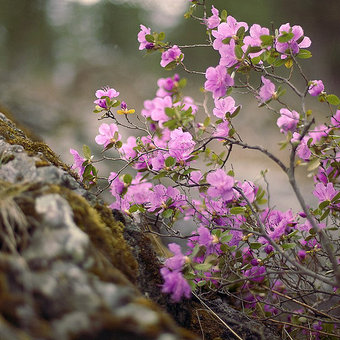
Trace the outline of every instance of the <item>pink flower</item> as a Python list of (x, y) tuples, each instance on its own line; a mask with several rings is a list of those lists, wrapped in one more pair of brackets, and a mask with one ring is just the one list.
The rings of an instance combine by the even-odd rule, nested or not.
[(213, 98), (218, 98), (224, 96), (226, 93), (227, 88), (234, 85), (234, 81), (228, 73), (225, 67), (221, 65), (216, 66), (218, 67), (209, 67), (206, 71), (206, 78), (207, 80), (204, 85), (205, 90), (206, 90), (213, 93)]
[[(163, 53), (162, 53), (160, 65), (163, 67), (167, 66), (167, 65), (173, 61), (178, 61), (178, 59), (181, 55), (182, 53), (180, 49), (179, 49), (177, 45), (175, 45)], [(185, 57), (182, 57), (182, 61), (184, 58)]]
[(145, 36), (151, 34), (151, 29), (146, 27), (145, 26), (141, 24), (140, 26), (141, 30), (138, 34), (138, 42), (140, 42), (139, 50), (141, 50), (145, 49), (148, 44), (150, 44), (150, 43), (146, 41)]
[(160, 78), (157, 82), (158, 87), (159, 87), (156, 94), (158, 98), (159, 97), (171, 96), (174, 90), (178, 85), (180, 78), (178, 74), (176, 74), (172, 77), (164, 78)]
[(195, 144), (190, 133), (188, 132), (183, 132), (181, 127), (171, 132), (170, 136), (170, 140), (168, 144), (169, 152), (170, 156), (175, 157), (179, 163), (181, 161), (186, 161), (190, 156), (190, 155), (194, 148)]
[(322, 81), (323, 80), (315, 80), (311, 81), (309, 86), (308, 91), (311, 96), (317, 96), (324, 91), (324, 85)]
[(106, 97), (108, 97), (110, 99), (114, 98), (118, 96), (119, 96), (119, 92), (112, 88), (105, 88), (102, 90), (97, 90), (95, 94), (98, 99), (94, 101), (95, 104), (105, 109), (107, 108), (106, 101)]
[(85, 168), (83, 165), (85, 158), (82, 158), (79, 154), (75, 149), (70, 149), (70, 153), (73, 155), (74, 159), (74, 163), (71, 168), (75, 170), (77, 170), (77, 172), (81, 178), (84, 172)]
[(280, 132), (285, 134), (289, 131), (294, 131), (299, 121), (299, 114), (295, 111), (290, 111), (286, 108), (282, 108), (280, 111), (281, 116), (278, 118), (277, 123), (278, 127), (280, 127)]
[(221, 56), (219, 64), (227, 67), (228, 68), (238, 63), (238, 60), (235, 53), (235, 40), (231, 39), (230, 43), (228, 44), (224, 44), (219, 48), (219, 52)]
[[(254, 47), (260, 47), (262, 43), (261, 39), (259, 38), (263, 35), (269, 35), (270, 33), (268, 28), (263, 27), (263, 29), (259, 24), (255, 24), (250, 27), (250, 36), (246, 36), (243, 41), (244, 45), (243, 44), (242, 49), (245, 53), (249, 46)], [(248, 55), (252, 58), (261, 55), (262, 51), (255, 53), (251, 53)]]
[(300, 141), (300, 134), (296, 132), (294, 132), (291, 141), (291, 143), (299, 142), (299, 144), (296, 150), (299, 157), (300, 158), (306, 161), (309, 160), (310, 156), (311, 156), (311, 152), (309, 148), (307, 142), (308, 144), (309, 137), (305, 136)]
[[(284, 54), (288, 52), (289, 53), (290, 53), (290, 49), (294, 56), (295, 55), (299, 53), (300, 48), (306, 48), (310, 46), (311, 45), (311, 41), (308, 37), (304, 37), (304, 33), (302, 27), (301, 29), (301, 26), (294, 25), (292, 28), (289, 23), (286, 23), (279, 28), (279, 32), (280, 34), (278, 38), (284, 34), (289, 33), (293, 33), (293, 37), (287, 42), (281, 43), (278, 40), (275, 45), (277, 51)], [(303, 39), (300, 41), (301, 37)]]
[(127, 160), (132, 158), (136, 157), (137, 153), (134, 149), (137, 146), (136, 141), (136, 137), (132, 136), (129, 136), (127, 140), (127, 143), (124, 143), (120, 149), (121, 154), (122, 152), (122, 157)]
[(272, 99), (275, 93), (275, 85), (268, 79), (262, 76), (261, 78), (263, 85), (260, 89), (259, 93), (259, 97), (262, 103), (269, 101), (268, 100)]
[(331, 117), (331, 123), (334, 127), (339, 128), (340, 128), (340, 110), (337, 110), (334, 116)]
[(309, 132), (308, 136), (314, 140), (311, 143), (311, 145), (313, 145), (317, 142), (321, 140), (322, 137), (327, 137), (329, 129), (328, 128), (326, 125), (322, 124), (322, 125), (317, 126), (312, 130)]
[(226, 113), (232, 113), (236, 110), (235, 101), (231, 96), (229, 96), (222, 99), (215, 99), (215, 107), (213, 110), (213, 114), (217, 117), (223, 119), (227, 118), (226, 117)]
[(206, 178), (208, 183), (211, 185), (208, 189), (207, 193), (210, 197), (214, 198), (215, 197), (221, 197), (223, 200), (228, 201), (232, 200), (234, 196), (233, 189), (232, 190), (234, 183), (234, 178), (230, 176), (226, 175), (226, 174), (222, 169), (218, 169), (214, 171), (209, 173)]
[(244, 22), (237, 22), (236, 19), (231, 16), (228, 16), (226, 22), (221, 23), (218, 27), (217, 32), (215, 29), (212, 33), (212, 34), (216, 39), (214, 40), (213, 47), (215, 50), (219, 50), (223, 44), (223, 40), (229, 37), (237, 36), (236, 35), (236, 34), (239, 28), (243, 26), (246, 30), (248, 29), (248, 25)]
[(144, 101), (144, 108), (141, 112), (144, 117), (149, 117), (154, 121), (159, 122), (161, 123), (166, 121), (170, 118), (166, 115), (165, 110), (166, 107), (172, 107), (172, 97), (170, 96), (166, 96), (163, 98), (157, 97), (152, 100), (148, 100)]
[(223, 122), (217, 125), (216, 129), (213, 135), (213, 136), (218, 137), (228, 137), (230, 129), (228, 120)]
[(95, 138), (96, 143), (100, 145), (104, 145), (105, 149), (109, 144), (114, 143), (115, 143), (121, 139), (121, 135), (119, 134), (118, 133), (118, 129), (117, 125), (113, 123), (109, 125), (104, 123), (99, 127), (99, 131), (100, 135), (97, 135)]
[(217, 27), (220, 23), (221, 19), (219, 17), (219, 13), (218, 9), (216, 9), (213, 5), (211, 11), (213, 15), (207, 19), (205, 19), (205, 23), (208, 29), (212, 29)]
[(337, 192), (334, 188), (333, 183), (327, 183), (327, 185), (325, 185), (322, 183), (317, 183), (313, 192), (313, 195), (318, 198), (320, 202), (327, 201), (327, 200), (330, 201), (336, 196)]

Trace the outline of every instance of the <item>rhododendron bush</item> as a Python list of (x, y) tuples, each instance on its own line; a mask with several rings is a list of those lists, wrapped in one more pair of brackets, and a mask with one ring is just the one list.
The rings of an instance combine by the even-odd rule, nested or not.
[[(168, 247), (173, 256), (166, 259), (160, 273), (164, 280), (162, 291), (176, 303), (193, 295), (200, 299), (215, 293), (228, 297), (229, 301), (252, 317), (280, 326), (284, 338), (306, 339), (315, 338), (339, 338), (339, 311), (340, 265), (339, 221), (340, 199), (339, 186), (340, 154), (339, 150), (340, 100), (336, 95), (328, 93), (322, 81), (310, 79), (303, 71), (303, 63), (312, 56), (310, 51), (311, 41), (300, 26), (287, 23), (275, 29), (238, 21), (224, 10), (218, 9), (204, 1), (189, 1), (189, 9), (185, 16), (205, 25), (207, 36), (206, 43), (182, 46), (165, 42), (165, 35), (141, 24), (138, 36), (139, 48), (147, 54), (160, 52), (160, 66), (170, 71), (176, 68), (177, 73), (158, 80), (156, 97), (145, 101), (141, 112), (136, 112), (118, 98), (123, 96), (113, 88), (104, 88), (96, 92), (95, 113), (107, 122), (100, 125), (96, 143), (103, 146), (102, 154), (95, 158), (88, 147), (84, 145), (82, 157), (76, 150), (70, 149), (75, 159), (73, 168), (77, 170), (84, 184), (100, 192), (109, 188), (113, 198), (111, 208), (120, 210), (130, 219), (141, 213), (155, 218), (150, 219), (149, 232), (161, 236), (184, 239), (187, 243), (186, 250), (173, 242)], [(230, 155), (236, 147), (263, 154), (280, 167), (300, 204), (286, 211), (272, 207), (268, 202), (268, 192), (257, 183), (238, 177), (228, 162)], [(246, 136), (239, 135), (234, 118), (242, 113), (242, 104), (233, 97), (234, 89), (241, 89), (254, 97), (260, 107), (275, 116), (277, 133), (282, 133), (282, 147), (289, 151), (289, 161), (285, 162), (280, 154), (273, 154), (263, 146), (248, 144)], [(212, 48), (220, 57), (218, 65), (211, 65), (205, 70), (189, 70), (190, 60), (185, 59), (185, 48)], [(315, 197), (314, 201), (303, 196), (295, 176), (296, 168), (303, 165), (307, 175), (314, 178), (314, 187), (310, 190)], [(186, 79), (180, 76), (180, 72), (195, 73), (203, 88), (198, 102), (185, 94)], [(105, 176), (98, 176), (97, 162), (119, 161), (124, 165), (118, 170)], [(194, 221), (197, 230), (188, 235), (180, 227), (183, 221)], [(312, 105), (318, 101), (322, 103), (323, 116), (316, 121)], [(287, 89), (297, 98), (293, 105), (286, 94)], [(214, 152), (222, 146), (225, 150), (221, 153)]]

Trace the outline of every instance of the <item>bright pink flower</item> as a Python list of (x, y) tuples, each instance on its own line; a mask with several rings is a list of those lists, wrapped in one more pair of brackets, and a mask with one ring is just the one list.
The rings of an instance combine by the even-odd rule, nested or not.
[(191, 290), (190, 286), (180, 271), (170, 271), (167, 267), (163, 267), (160, 271), (164, 281), (162, 288), (162, 292), (171, 294), (171, 297), (174, 302), (179, 302), (182, 297), (190, 298)]
[(312, 96), (317, 96), (322, 92), (324, 91), (324, 85), (322, 81), (323, 80), (312, 80), (310, 84), (308, 90), (309, 94)]
[(174, 93), (172, 92), (176, 87), (180, 79), (179, 75), (177, 74), (176, 74), (172, 77), (165, 78), (161, 78), (157, 81), (158, 89), (156, 94), (158, 98), (159, 97), (171, 96)]
[(144, 50), (149, 43), (149, 42), (146, 41), (145, 36), (151, 34), (151, 29), (146, 27), (145, 26), (141, 24), (140, 26), (141, 30), (138, 34), (138, 42), (140, 42), (139, 50)]
[(227, 21), (222, 23), (219, 25), (217, 30), (212, 31), (212, 35), (217, 39), (214, 40), (213, 47), (215, 50), (219, 50), (223, 44), (223, 40), (229, 37), (237, 36), (236, 35), (236, 34), (239, 28), (243, 26), (246, 30), (248, 29), (248, 25), (244, 22), (237, 22), (236, 19), (231, 16), (227, 16)]
[(219, 17), (219, 13), (218, 9), (216, 9), (213, 5), (211, 11), (213, 15), (210, 17), (206, 19), (205, 18), (205, 23), (208, 29), (212, 29), (217, 27), (220, 23), (221, 19)]
[(219, 48), (219, 52), (221, 56), (219, 64), (227, 67), (227, 68), (231, 67), (239, 62), (236, 56), (235, 51), (235, 40), (231, 39), (231, 40), (229, 44), (224, 44)]
[(95, 94), (98, 99), (94, 101), (95, 104), (105, 109), (107, 108), (106, 101), (106, 97), (108, 97), (110, 99), (114, 98), (118, 96), (119, 96), (119, 92), (112, 88), (105, 88), (102, 90), (97, 90)]
[(226, 67), (222, 66), (223, 65), (219, 65), (216, 67), (209, 67), (206, 71), (206, 78), (207, 80), (204, 85), (205, 90), (206, 90), (213, 93), (213, 98), (218, 98), (224, 96), (226, 93), (227, 88), (234, 85), (234, 81), (231, 77), (227, 72)]
[(271, 99), (272, 99), (274, 94), (275, 94), (275, 85), (268, 79), (262, 76), (261, 78), (263, 85), (260, 89), (259, 93), (259, 97), (261, 101), (262, 102), (266, 102)]
[(328, 128), (326, 125), (322, 124), (322, 125), (317, 126), (312, 130), (309, 132), (308, 136), (314, 140), (311, 143), (311, 145), (313, 145), (320, 141), (322, 137), (327, 137), (329, 129)]
[(118, 175), (114, 172), (111, 172), (109, 177), (108, 180), (110, 184), (111, 190), (111, 194), (116, 198), (122, 194), (124, 187), (124, 183), (120, 180)]
[(234, 178), (230, 176), (226, 175), (226, 174), (222, 169), (218, 169), (214, 171), (209, 173), (206, 178), (208, 183), (211, 185), (208, 189), (207, 193), (211, 198), (220, 197), (226, 201), (230, 201), (234, 197), (233, 188), (232, 190), (234, 183)]
[[(180, 56), (182, 53), (180, 49), (179, 49), (177, 45), (174, 45), (174, 46), (170, 48), (166, 51), (162, 53), (160, 65), (163, 67), (167, 66), (169, 63), (173, 61), (177, 61)], [(182, 61), (184, 58), (185, 57), (182, 57)]]
[(278, 118), (277, 123), (278, 127), (280, 127), (280, 132), (285, 134), (289, 131), (294, 131), (296, 128), (299, 121), (299, 114), (295, 111), (290, 111), (286, 108), (282, 108), (280, 111), (281, 116)]
[[(301, 29), (301, 26), (294, 25), (292, 28), (289, 23), (286, 23), (279, 28), (279, 32), (280, 34), (278, 38), (284, 34), (287, 33), (293, 33), (293, 37), (287, 42), (281, 43), (278, 40), (275, 45), (277, 51), (284, 54), (285, 53), (290, 53), (290, 49), (294, 56), (295, 55), (299, 53), (300, 48), (306, 48), (310, 46), (311, 45), (311, 41), (308, 37), (304, 37), (304, 33), (302, 27)], [(298, 42), (301, 38), (302, 38), (302, 41)]]
[(113, 123), (109, 125), (104, 123), (99, 127), (99, 132), (100, 134), (95, 137), (96, 144), (103, 145), (105, 149), (110, 143), (115, 143), (121, 139), (121, 136), (122, 135), (118, 134), (118, 129), (117, 125)]
[[(259, 38), (263, 35), (269, 35), (270, 33), (268, 28), (263, 27), (263, 29), (259, 24), (255, 24), (251, 26), (249, 31), (250, 35), (251, 36), (246, 36), (243, 41), (244, 45), (243, 44), (242, 49), (245, 53), (249, 46), (254, 47), (260, 47), (262, 43), (261, 39)], [(252, 59), (253, 58), (260, 55), (264, 51), (259, 51), (261, 52), (254, 53), (250, 53), (249, 55)]]
[(305, 136), (304, 136), (302, 140), (300, 140), (300, 134), (296, 132), (294, 132), (291, 141), (291, 143), (294, 143), (299, 142), (299, 144), (296, 150), (297, 152), (297, 154), (301, 159), (306, 161), (309, 160), (310, 156), (311, 156), (311, 152), (309, 148), (307, 142), (308, 144), (309, 137)]
[(226, 117), (226, 113), (233, 113), (237, 108), (235, 105), (235, 100), (230, 96), (220, 99), (215, 99), (215, 107), (213, 110), (213, 114), (217, 117), (223, 119), (227, 118)]
[(71, 148), (70, 151), (74, 158), (74, 163), (71, 168), (75, 170), (77, 170), (78, 175), (82, 178), (82, 176), (84, 172), (85, 168), (83, 165), (85, 158), (82, 158), (76, 150)]
[(229, 124), (231, 124), (227, 121), (225, 121), (217, 125), (216, 129), (213, 135), (213, 136), (218, 137), (228, 137), (230, 129)]
[(334, 116), (331, 117), (331, 123), (334, 127), (339, 128), (340, 128), (340, 110), (337, 110)]
[(190, 133), (188, 132), (183, 132), (182, 128), (178, 128), (171, 132), (170, 136), (170, 140), (168, 144), (169, 152), (170, 156), (175, 157), (179, 163), (181, 161), (186, 161), (190, 156), (190, 155), (194, 148), (195, 144)]
[(330, 201), (335, 197), (338, 192), (335, 189), (333, 185), (333, 183), (327, 183), (327, 185), (325, 185), (322, 183), (317, 183), (313, 192), (313, 195), (318, 198), (320, 202), (327, 201), (327, 200)]
[(144, 117), (149, 117), (153, 120), (161, 123), (166, 121), (170, 118), (166, 115), (165, 110), (166, 107), (172, 107), (172, 100), (171, 96), (167, 96), (163, 98), (157, 97), (152, 100), (148, 100), (144, 101), (144, 108), (141, 112)]
[(126, 143), (123, 144), (119, 151), (122, 153), (122, 157), (127, 160), (136, 157), (137, 153), (134, 149), (137, 146), (136, 141), (136, 137), (132, 136), (129, 136)]

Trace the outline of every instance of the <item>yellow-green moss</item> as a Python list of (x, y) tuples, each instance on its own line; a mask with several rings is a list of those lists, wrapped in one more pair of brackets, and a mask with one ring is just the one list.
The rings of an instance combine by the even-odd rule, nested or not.
[(126, 275), (127, 278), (132, 282), (136, 281), (138, 266), (136, 261), (131, 252), (130, 248), (127, 244), (123, 236), (123, 226), (121, 222), (117, 222), (113, 217), (110, 209), (106, 206), (97, 204), (94, 209), (83, 197), (66, 188), (55, 185), (51, 185), (47, 192), (58, 193), (68, 201), (73, 211), (75, 223), (85, 232), (88, 234), (92, 242), (106, 257), (112, 265)]
[[(36, 156), (40, 157), (42, 161), (47, 161), (69, 172), (73, 177), (78, 178), (77, 174), (71, 170), (69, 166), (62, 162), (59, 158), (44, 142), (38, 141), (34, 141), (30, 139), (21, 131), (15, 128), (14, 124), (9, 124), (2, 120), (0, 120), (0, 135), (3, 136), (6, 142), (13, 145), (21, 145), (26, 151), (30, 156)], [(42, 153), (41, 157), (38, 153)]]

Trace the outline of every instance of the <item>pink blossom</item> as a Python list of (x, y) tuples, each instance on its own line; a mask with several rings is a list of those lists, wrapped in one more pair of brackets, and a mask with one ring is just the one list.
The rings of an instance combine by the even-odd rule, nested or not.
[(335, 114), (335, 116), (334, 114), (331, 118), (331, 123), (334, 127), (339, 128), (340, 128), (340, 110), (337, 110)]
[(272, 99), (275, 94), (275, 85), (268, 79), (262, 76), (261, 78), (263, 85), (260, 89), (259, 93), (259, 97), (261, 101), (262, 102), (266, 102), (271, 99)]
[(71, 148), (70, 151), (74, 158), (74, 163), (71, 168), (75, 170), (77, 170), (78, 175), (82, 178), (82, 176), (84, 172), (85, 168), (83, 165), (85, 158), (82, 158), (76, 150)]
[[(245, 53), (249, 46), (254, 47), (260, 47), (262, 43), (261, 39), (259, 38), (263, 35), (269, 35), (270, 33), (268, 28), (262, 27), (259, 24), (255, 24), (251, 26), (249, 31), (250, 35), (251, 36), (246, 36), (243, 41), (244, 45), (243, 44), (242, 49)], [(255, 53), (251, 53), (248, 55), (252, 58), (256, 57), (262, 54), (263, 50), (259, 52)]]
[(121, 136), (122, 135), (118, 134), (118, 129), (117, 125), (113, 123), (109, 125), (104, 123), (99, 127), (99, 132), (100, 134), (95, 137), (96, 144), (103, 145), (105, 149), (109, 144), (114, 143), (115, 143), (121, 139)]
[(176, 74), (172, 77), (164, 78), (160, 78), (157, 82), (158, 87), (159, 87), (156, 94), (159, 97), (163, 97), (167, 96), (172, 95), (174, 90), (178, 85), (180, 78), (178, 74)]
[(308, 136), (313, 139), (311, 143), (311, 145), (313, 145), (320, 141), (322, 137), (327, 137), (329, 129), (328, 128), (326, 125), (322, 124), (323, 125), (316, 126), (314, 129), (309, 132)]
[(153, 120), (161, 123), (166, 121), (170, 118), (166, 115), (165, 110), (166, 107), (172, 107), (172, 100), (171, 96), (166, 96), (163, 98), (157, 97), (152, 100), (148, 100), (144, 101), (144, 108), (141, 112), (144, 117), (149, 117)]
[(105, 109), (107, 108), (106, 101), (106, 97), (108, 97), (110, 99), (114, 98), (119, 96), (119, 92), (112, 88), (105, 88), (102, 90), (97, 90), (95, 94), (98, 99), (94, 101), (95, 104)]
[(144, 50), (149, 43), (149, 42), (146, 41), (145, 36), (151, 34), (151, 29), (146, 27), (145, 26), (141, 24), (140, 26), (141, 30), (138, 34), (138, 42), (140, 42), (139, 50)]
[(132, 136), (129, 136), (126, 143), (123, 144), (119, 151), (122, 153), (122, 157), (127, 160), (132, 158), (136, 157), (137, 153), (134, 149), (137, 146), (136, 141), (136, 137)]
[(281, 116), (278, 118), (277, 123), (278, 127), (280, 127), (280, 132), (285, 134), (289, 131), (294, 131), (296, 128), (299, 121), (299, 114), (295, 111), (290, 111), (286, 108), (282, 108), (280, 111)]
[(190, 133), (188, 132), (183, 132), (182, 128), (178, 128), (171, 132), (170, 136), (170, 140), (168, 144), (169, 152), (170, 156), (175, 157), (179, 163), (181, 161), (186, 161), (190, 156), (190, 155), (194, 148), (195, 144)]
[(231, 16), (227, 16), (227, 21), (222, 23), (219, 25), (217, 30), (212, 31), (212, 35), (217, 39), (214, 40), (213, 47), (215, 50), (219, 50), (223, 44), (223, 40), (229, 37), (237, 36), (236, 35), (236, 34), (239, 28), (243, 26), (246, 30), (248, 29), (248, 25), (244, 22), (237, 22), (236, 19)]
[(236, 56), (235, 51), (235, 42), (232, 38), (229, 44), (224, 44), (219, 48), (219, 52), (221, 56), (219, 64), (227, 67), (227, 68), (231, 67), (239, 62), (239, 61)]
[(213, 15), (210, 17), (206, 19), (205, 18), (205, 23), (208, 29), (213, 29), (217, 27), (220, 23), (221, 19), (219, 17), (219, 13), (218, 9), (216, 9), (213, 5), (211, 11)]
[(323, 80), (315, 80), (311, 81), (309, 86), (308, 91), (311, 96), (317, 96), (324, 91), (324, 85), (322, 81)]
[[(301, 26), (294, 25), (292, 28), (289, 23), (286, 23), (279, 28), (279, 32), (280, 34), (278, 38), (284, 34), (287, 33), (293, 33), (293, 37), (287, 42), (281, 43), (278, 41), (276, 42), (275, 47), (278, 52), (283, 53), (290, 53), (290, 49), (294, 56), (295, 55), (299, 53), (300, 48), (306, 48), (310, 46), (311, 45), (311, 41), (308, 37), (304, 37), (304, 33), (302, 27), (301, 29)], [(303, 38), (301, 42), (297, 42), (302, 38)]]
[(109, 177), (108, 180), (110, 184), (111, 190), (111, 194), (116, 198), (121, 195), (124, 189), (124, 184), (119, 178), (117, 173), (115, 172), (111, 172)]
[(213, 93), (213, 98), (218, 98), (224, 96), (226, 93), (227, 88), (234, 85), (234, 81), (231, 77), (227, 72), (226, 67), (222, 66), (223, 65), (219, 65), (216, 67), (209, 67), (206, 71), (206, 78), (207, 80), (204, 85), (205, 90), (206, 90)]
[(230, 201), (234, 196), (233, 190), (232, 188), (234, 184), (234, 178), (230, 176), (226, 175), (226, 174), (222, 169), (218, 169), (214, 171), (209, 173), (206, 178), (208, 183), (211, 185), (208, 189), (207, 193), (210, 197), (214, 198), (215, 197), (220, 197), (224, 200), (226, 201)]
[(213, 114), (217, 117), (223, 119), (227, 118), (226, 117), (226, 113), (233, 113), (237, 108), (235, 105), (235, 100), (230, 96), (220, 99), (215, 99), (215, 107), (213, 110)]
[(337, 192), (334, 187), (333, 184), (334, 183), (327, 183), (327, 185), (326, 185), (322, 183), (317, 183), (313, 192), (313, 195), (318, 198), (320, 202), (327, 201), (327, 200), (330, 201), (336, 196)]
[(310, 156), (311, 156), (311, 152), (309, 148), (307, 142), (308, 144), (309, 137), (305, 136), (301, 139), (303, 140), (300, 139), (301, 137), (299, 133), (295, 132), (294, 131), (291, 141), (291, 143), (295, 143), (298, 142), (299, 144), (296, 150), (297, 151), (297, 155), (302, 159), (306, 161), (309, 160)]
[[(162, 53), (160, 65), (163, 67), (167, 66), (170, 62), (175, 61), (177, 61), (179, 57), (180, 57), (182, 53), (180, 49), (179, 49), (177, 45), (174, 45), (174, 46), (170, 48), (166, 51)], [(185, 57), (182, 57), (182, 61), (184, 58)]]
[(217, 125), (216, 129), (213, 135), (213, 136), (218, 137), (228, 137), (230, 129), (229, 124), (231, 124), (227, 121), (225, 121)]

